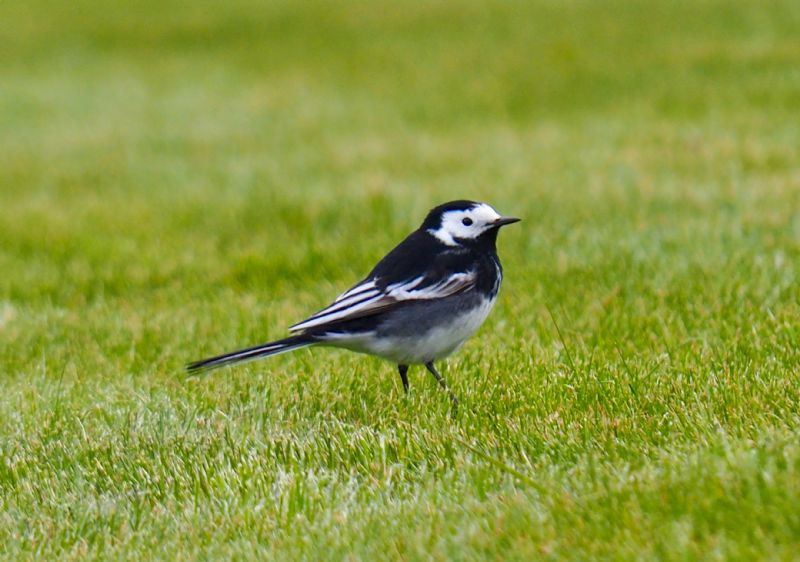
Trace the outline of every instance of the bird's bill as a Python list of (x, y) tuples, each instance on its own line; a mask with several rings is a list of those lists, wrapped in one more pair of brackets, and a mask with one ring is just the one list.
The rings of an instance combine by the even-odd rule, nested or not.
[(521, 221), (521, 218), (511, 217), (501, 217), (493, 222), (492, 225), (494, 227), (499, 227), (515, 223)]

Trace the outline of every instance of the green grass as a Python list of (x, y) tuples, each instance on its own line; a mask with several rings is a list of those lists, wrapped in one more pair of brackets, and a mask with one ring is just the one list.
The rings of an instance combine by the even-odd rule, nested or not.
[[(794, 0), (773, 1), (445, 2), (37, 2), (0, 2), (0, 558), (532, 560), (796, 559), (800, 550), (800, 111), (800, 5)], [(499, 237), (507, 279), (488, 325), (442, 368), (463, 406), (451, 420), (447, 397), (421, 368), (411, 370), (412, 393), (405, 399), (392, 365), (337, 350), (305, 350), (186, 382), (181, 367), (189, 360), (274, 338), (355, 281), (422, 219), (427, 208), (453, 198), (477, 198), (524, 219)]]

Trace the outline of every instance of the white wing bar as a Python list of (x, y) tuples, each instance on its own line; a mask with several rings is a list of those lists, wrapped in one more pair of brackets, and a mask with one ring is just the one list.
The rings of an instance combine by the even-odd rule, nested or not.
[(336, 322), (358, 317), (399, 302), (411, 300), (443, 298), (467, 289), (474, 284), (476, 276), (474, 271), (462, 273), (456, 273), (443, 280), (431, 285), (420, 286), (424, 280), (424, 275), (410, 280), (390, 285), (383, 291), (378, 288), (374, 279), (355, 286), (339, 296), (330, 306), (318, 312), (307, 319), (289, 328), (289, 332), (296, 332)]

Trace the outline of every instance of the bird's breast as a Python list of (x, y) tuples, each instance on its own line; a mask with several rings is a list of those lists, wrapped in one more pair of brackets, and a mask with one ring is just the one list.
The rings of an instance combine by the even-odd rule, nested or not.
[(434, 305), (420, 306), (418, 310), (410, 310), (405, 314), (395, 316), (387, 321), (369, 342), (369, 352), (402, 364), (418, 364), (443, 358), (454, 352), (479, 329), (488, 316), (496, 299), (479, 295), (471, 291), (470, 294), (459, 295)]

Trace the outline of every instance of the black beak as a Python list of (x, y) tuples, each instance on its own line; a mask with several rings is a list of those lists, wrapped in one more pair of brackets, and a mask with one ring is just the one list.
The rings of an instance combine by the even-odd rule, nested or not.
[(521, 221), (521, 218), (511, 217), (502, 217), (492, 222), (492, 226), (496, 228), (507, 225), (515, 223)]

